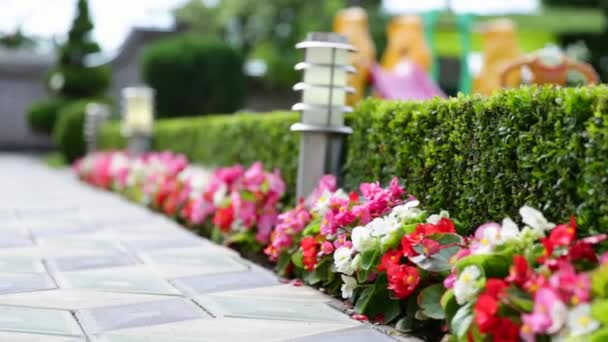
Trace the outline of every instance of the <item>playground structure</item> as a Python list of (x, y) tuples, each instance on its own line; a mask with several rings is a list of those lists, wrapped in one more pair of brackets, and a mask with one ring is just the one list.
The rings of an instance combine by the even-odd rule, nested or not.
[[(387, 99), (412, 100), (423, 100), (437, 96), (444, 97), (442, 90), (437, 86), (439, 75), (437, 50), (434, 42), (435, 32), (441, 12), (437, 10), (426, 12), (420, 16), (412, 15), (396, 15), (386, 27), (387, 45), (379, 65), (376, 61), (376, 50), (369, 32), (368, 17), (364, 9), (355, 7), (342, 10), (335, 16), (334, 31), (343, 34), (358, 51), (352, 56), (351, 63), (358, 71), (349, 77), (349, 85), (355, 89), (356, 93), (349, 96), (348, 104), (352, 106), (367, 94), (368, 80), (373, 87), (375, 96)], [(590, 65), (570, 59), (560, 51), (554, 53), (553, 60), (558, 62), (547, 62), (540, 51), (525, 56), (518, 41), (516, 24), (508, 19), (496, 19), (475, 27), (481, 34), (482, 47), (481, 68), (477, 75), (473, 75), (469, 67), (469, 57), (472, 51), (472, 37), (474, 17), (471, 13), (455, 13), (454, 21), (460, 43), (460, 75), (458, 91), (464, 93), (477, 93), (488, 95), (498, 89), (506, 87), (515, 87), (521, 84), (550, 84), (567, 85), (571, 72), (582, 74), (586, 84), (593, 84), (599, 81), (597, 74)]]

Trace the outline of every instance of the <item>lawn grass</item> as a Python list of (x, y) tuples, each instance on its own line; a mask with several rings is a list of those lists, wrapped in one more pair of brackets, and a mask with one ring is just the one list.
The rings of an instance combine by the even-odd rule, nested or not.
[(61, 169), (59, 168), (64, 168), (68, 166), (68, 164), (64, 157), (59, 152), (55, 151), (56, 152), (52, 152), (42, 155), (42, 157), (41, 158), (46, 165), (52, 168)]

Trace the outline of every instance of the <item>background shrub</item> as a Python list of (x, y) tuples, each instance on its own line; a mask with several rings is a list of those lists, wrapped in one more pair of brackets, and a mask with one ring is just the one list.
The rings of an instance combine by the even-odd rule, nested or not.
[[(379, 180), (385, 184), (396, 174), (411, 193), (419, 198), (424, 205), (434, 210), (446, 209), (467, 230), (489, 220), (501, 220), (505, 214), (518, 219), (518, 210), (524, 203), (539, 208), (554, 222), (566, 221), (570, 214), (576, 214), (582, 234), (608, 230), (608, 88), (604, 86), (576, 88), (525, 88), (503, 91), (489, 97), (474, 96), (422, 102), (393, 102), (371, 99), (365, 101), (346, 120), (355, 132), (347, 140), (347, 159), (344, 174), (346, 189), (355, 189), (360, 182)], [(156, 127), (154, 149), (168, 149), (184, 153), (196, 162), (216, 166), (240, 162), (247, 164), (257, 159), (281, 169), (292, 195), (295, 188), (298, 152), (298, 135), (289, 132), (289, 125), (298, 119), (294, 113), (274, 113), (263, 115), (214, 116), (192, 119), (161, 120)], [(103, 140), (111, 144), (107, 148), (117, 148), (120, 141), (118, 126), (104, 128)]]
[(146, 83), (156, 90), (156, 101), (157, 113), (158, 117), (188, 116), (212, 113), (231, 113), (241, 108), (244, 100), (245, 88), (245, 77), (243, 73), (243, 60), (237, 52), (223, 43), (213, 40), (202, 40), (199, 36), (183, 35), (154, 43), (145, 50), (142, 62), (142, 74)]
[(40, 133), (47, 134), (51, 133), (56, 122), (59, 110), (65, 105), (66, 101), (60, 98), (53, 98), (51, 99), (38, 101), (31, 104), (27, 112), (27, 118), (28, 126), (34, 131)]
[(53, 131), (53, 139), (59, 151), (67, 161), (72, 162), (86, 153), (86, 143), (83, 133), (83, 129), (85, 118), (86, 106), (92, 102), (102, 102), (109, 103), (108, 99), (98, 99), (92, 98), (77, 101), (73, 101), (63, 107), (59, 112), (59, 116)]
[(577, 215), (583, 232), (608, 231), (608, 130), (606, 104), (608, 97), (608, 88), (601, 86), (588, 88), (525, 88), (500, 92), (490, 97), (460, 97), (444, 101), (438, 100), (421, 103), (384, 102), (370, 99), (360, 106), (350, 123), (355, 130), (349, 141), (346, 171), (347, 184), (353, 186), (359, 182), (378, 179), (386, 183), (394, 174), (403, 179), (408, 190), (433, 209), (447, 209), (463, 226), (472, 228), (488, 220), (500, 220), (505, 214), (518, 218), (517, 209), (525, 203), (541, 209), (555, 222), (566, 220), (570, 214)]
[[(275, 112), (264, 114), (251, 114), (243, 113), (232, 115), (217, 115), (195, 118), (185, 118), (160, 120), (155, 123), (155, 128), (153, 146), (153, 150), (169, 150), (186, 154), (192, 161), (209, 166), (229, 166), (237, 163), (241, 163), (247, 166), (258, 160), (262, 161), (268, 169), (279, 168), (288, 185), (289, 198), (294, 199), (298, 154), (299, 136), (289, 131), (289, 127), (298, 120), (298, 114), (290, 112)], [(100, 138), (100, 147), (107, 149), (125, 148), (126, 143), (120, 132), (120, 124), (113, 122), (105, 125), (102, 130)]]

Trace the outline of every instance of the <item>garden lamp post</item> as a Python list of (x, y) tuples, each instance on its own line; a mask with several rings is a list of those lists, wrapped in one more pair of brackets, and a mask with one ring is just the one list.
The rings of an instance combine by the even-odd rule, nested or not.
[(98, 147), (98, 139), (99, 131), (102, 125), (109, 116), (109, 109), (107, 105), (99, 103), (92, 102), (87, 105), (85, 111), (84, 135), (86, 143), (87, 149), (87, 153), (91, 153), (96, 151)]
[(137, 87), (127, 87), (122, 90), (123, 122), (123, 134), (128, 140), (128, 149), (131, 154), (138, 155), (147, 152), (151, 146), (151, 138), (153, 133), (154, 113), (154, 90), (148, 87), (141, 86)]
[(306, 40), (297, 44), (296, 48), (305, 50), (305, 60), (295, 66), (295, 70), (303, 70), (303, 82), (297, 83), (293, 89), (302, 92), (302, 102), (295, 104), (292, 109), (300, 112), (300, 122), (291, 125), (291, 131), (301, 133), (299, 162), (298, 161), (297, 197), (306, 197), (312, 192), (322, 175), (330, 173), (338, 177), (341, 171), (342, 153), (344, 136), (352, 133), (352, 129), (344, 125), (344, 113), (353, 110), (345, 104), (347, 94), (354, 92), (353, 88), (347, 86), (347, 74), (356, 72), (354, 68), (349, 64), (349, 53), (354, 52), (355, 48), (347, 42), (346, 37), (335, 33), (314, 32), (308, 34)]

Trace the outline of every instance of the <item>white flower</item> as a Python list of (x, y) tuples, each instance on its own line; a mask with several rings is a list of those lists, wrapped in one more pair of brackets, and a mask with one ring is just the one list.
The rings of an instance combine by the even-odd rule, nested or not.
[(559, 300), (551, 305), (549, 314), (551, 318), (552, 324), (546, 331), (550, 334), (555, 334), (560, 331), (563, 326), (566, 322), (568, 318), (568, 310), (565, 304)]
[(591, 306), (587, 303), (583, 303), (585, 304), (580, 304), (573, 308), (568, 314), (567, 324), (570, 331), (570, 336), (578, 336), (586, 334), (595, 330), (600, 326), (599, 322), (595, 320), (591, 317)]
[(371, 231), (371, 235), (375, 237), (382, 237), (387, 235), (401, 228), (402, 224), (399, 219), (393, 216), (388, 216), (383, 218), (377, 218), (370, 222), (368, 225)]
[(361, 261), (361, 254), (356, 254), (352, 260), (351, 263), (351, 267), (353, 270), (353, 272), (359, 270)]
[(325, 190), (312, 206), (311, 211), (315, 213), (320, 216), (324, 216), (329, 207), (329, 202), (332, 197), (339, 198), (348, 199), (348, 194), (343, 191), (342, 189), (338, 189), (337, 191), (333, 193), (327, 190)]
[(438, 214), (434, 214), (428, 217), (427, 219), (427, 223), (433, 224), (435, 225), (443, 218), (449, 218), (449, 212), (443, 210)]
[(481, 273), (478, 267), (473, 265), (465, 267), (458, 277), (454, 284), (454, 294), (456, 298), (457, 303), (461, 305), (471, 300), (476, 295), (479, 290), (478, 286), (476, 283), (478, 279), (481, 275)]
[(353, 246), (356, 251), (361, 252), (373, 248), (375, 244), (373, 243), (375, 242), (372, 236), (372, 231), (369, 227), (359, 226), (353, 229), (351, 235)]
[(503, 242), (518, 239), (520, 234), (519, 229), (515, 222), (509, 218), (508, 217), (503, 219), (500, 232), (501, 238)]
[(422, 210), (418, 209), (419, 201), (415, 200), (407, 202), (404, 204), (394, 207), (389, 215), (389, 217), (398, 219), (404, 221), (409, 219), (413, 219), (419, 216), (422, 212)]
[(227, 195), (227, 189), (226, 185), (222, 184), (221, 185), (213, 195), (213, 202), (216, 207), (219, 207), (225, 199)]
[(334, 255), (334, 263), (335, 267), (338, 272), (343, 273), (347, 275), (352, 275), (354, 271), (352, 264), (351, 253), (352, 255), (352, 250), (348, 247), (343, 246), (335, 250)]
[(343, 275), (341, 275), (341, 278), (343, 282), (343, 285), (341, 286), (342, 298), (347, 299), (353, 296), (354, 289), (357, 287), (357, 283), (355, 278)]
[(523, 222), (527, 225), (536, 230), (542, 232), (552, 229), (555, 225), (554, 223), (548, 222), (541, 212), (531, 207), (525, 205), (520, 208), (519, 212), (522, 217)]

